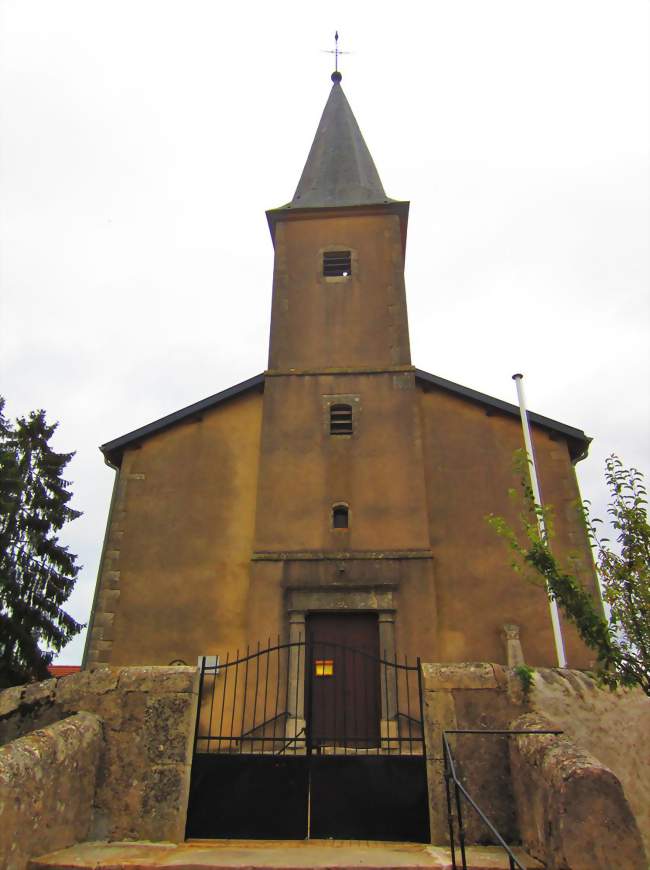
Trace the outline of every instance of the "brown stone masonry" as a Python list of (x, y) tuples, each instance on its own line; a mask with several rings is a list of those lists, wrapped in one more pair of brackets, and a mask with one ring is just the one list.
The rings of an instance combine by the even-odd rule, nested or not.
[[(422, 664), (432, 841), (445, 842), (447, 835), (446, 803), (443, 774), (442, 731), (458, 729), (560, 729), (564, 735), (519, 738), (485, 734), (449, 736), (456, 766), (467, 789), (506, 840), (523, 843), (525, 848), (549, 868), (579, 870), (640, 870), (647, 866), (642, 840), (650, 842), (649, 804), (650, 766), (647, 761), (647, 736), (650, 719), (650, 699), (639, 690), (610, 691), (600, 687), (589, 675), (576, 670), (538, 669), (527, 693), (515, 669), (489, 662)], [(469, 842), (485, 842), (486, 832), (470, 809), (466, 809), (466, 831)]]
[[(640, 833), (619, 779), (593, 756), (564, 736), (522, 735), (510, 740), (511, 769), (522, 839), (528, 852), (541, 861), (550, 870), (592, 870), (596, 868), (624, 868), (628, 870), (643, 870), (647, 867)], [(545, 730), (553, 727), (549, 720), (538, 714), (526, 714), (515, 720), (512, 728), (526, 730)]]
[(88, 838), (91, 827), (98, 764), (103, 742), (101, 720), (93, 714), (81, 712), (63, 721), (31, 733), (0, 748), (0, 866), (6, 870), (23, 870), (29, 858), (47, 851), (63, 848)]
[[(0, 693), (0, 745), (0, 768), (5, 772), (0, 782), (0, 802), (5, 799), (4, 811), (28, 813), (38, 791), (41, 809), (33, 809), (38, 823), (30, 835), (29, 855), (38, 855), (80, 839), (179, 841), (184, 838), (195, 717), (197, 707), (198, 671), (188, 667), (126, 667), (122, 668), (98, 668)], [(99, 745), (96, 753), (80, 751), (77, 767), (69, 766), (60, 734), (65, 734), (71, 750), (84, 742), (88, 727), (72, 728), (79, 712), (92, 713), (91, 720), (97, 723)], [(74, 773), (80, 793), (71, 794), (70, 812), (85, 825), (84, 831), (68, 824), (66, 808), (56, 802)], [(14, 831), (4, 820), (0, 830), (0, 848), (10, 849)], [(52, 829), (65, 828), (67, 843), (51, 840)], [(14, 759), (28, 759), (32, 767), (23, 769)], [(61, 783), (54, 777), (54, 768), (60, 762)], [(13, 796), (24, 793), (18, 804)], [(3, 768), (1, 759), (9, 759)]]
[(92, 622), (90, 627), (85, 667), (93, 667), (109, 663), (114, 638), (113, 628), (120, 595), (120, 565), (121, 543), (126, 527), (126, 491), (130, 480), (143, 480), (145, 476), (140, 473), (129, 474), (130, 456), (118, 474), (114, 501), (109, 516), (109, 521), (100, 570), (97, 595), (93, 610)]

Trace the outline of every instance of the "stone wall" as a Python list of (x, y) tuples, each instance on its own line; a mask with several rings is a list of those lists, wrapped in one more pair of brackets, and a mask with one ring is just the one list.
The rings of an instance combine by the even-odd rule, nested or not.
[[(541, 861), (548, 870), (588, 870), (620, 867), (629, 870), (643, 870), (647, 868), (641, 836), (620, 782), (613, 772), (565, 736), (520, 735), (510, 741), (511, 767), (522, 840), (528, 853)], [(525, 730), (545, 730), (554, 726), (540, 714), (525, 714), (513, 722), (513, 728)]]
[[(427, 748), (431, 833), (433, 842), (442, 843), (448, 840), (447, 813), (443, 774), (442, 731), (456, 729), (507, 729), (510, 723), (522, 710), (518, 694), (507, 691), (511, 672), (501, 665), (488, 663), (426, 664), (422, 664), (424, 695), (425, 731)], [(518, 842), (519, 833), (511, 784), (508, 737), (485, 735), (458, 735), (449, 739), (458, 772), (465, 786), (507, 841)], [(468, 807), (464, 814), (468, 839), (472, 842), (492, 843), (489, 832)]]
[(617, 776), (621, 783), (644, 840), (646, 853), (650, 859), (650, 765), (648, 761), (650, 726), (650, 698), (639, 689), (610, 691), (599, 687), (589, 675), (578, 671), (546, 669), (536, 671), (534, 688), (530, 696), (530, 709), (543, 715), (561, 729), (576, 745), (590, 753)]
[(139, 839), (181, 841), (184, 836), (198, 686), (198, 671), (187, 667), (125, 667), (94, 669), (0, 693), (0, 743), (19, 738), (36, 728), (84, 711), (95, 714), (102, 721), (102, 744), (98, 759), (88, 839)]
[(87, 838), (91, 829), (98, 764), (103, 745), (102, 725), (98, 717), (90, 713), (80, 712), (66, 719), (13, 741), (0, 748), (0, 866), (8, 870), (23, 870), (29, 858), (74, 844)]
[[(512, 729), (521, 715), (534, 713), (545, 717), (548, 727), (566, 732), (562, 737), (530, 737), (525, 744), (529, 758), (545, 758), (548, 747), (564, 740), (566, 769), (571, 770), (570, 759), (575, 759), (581, 778), (575, 780), (576, 795), (589, 779), (602, 783), (602, 796), (585, 794), (585, 805), (597, 821), (605, 811), (624, 820), (631, 811), (648, 853), (650, 841), (650, 766), (647, 762), (647, 739), (650, 723), (650, 699), (639, 690), (610, 691), (599, 687), (591, 677), (576, 670), (538, 669), (530, 692), (526, 694), (515, 670), (491, 663), (465, 663), (457, 664), (422, 664), (423, 676), (432, 840), (441, 843), (448, 837), (443, 771), (442, 731), (457, 729)], [(462, 781), (505, 839), (536, 847), (529, 828), (530, 806), (525, 800), (524, 771), (518, 757), (514, 791), (510, 747), (515, 738), (486, 735), (451, 736), (450, 743)], [(574, 844), (608, 836), (606, 823), (596, 826), (583, 819), (585, 827), (580, 828), (579, 814), (573, 814), (573, 825), (565, 826), (568, 838), (574, 837)], [(488, 842), (487, 833), (468, 808), (468, 838), (470, 842)], [(545, 856), (550, 866), (564, 867), (559, 841), (555, 850)], [(536, 784), (533, 763), (530, 784), (531, 792), (542, 798), (546, 788), (543, 777)], [(610, 865), (595, 858), (590, 867), (610, 870)], [(540, 742), (539, 750), (534, 750), (535, 740)], [(560, 846), (570, 851), (566, 840)], [(633, 834), (629, 842), (636, 848)]]

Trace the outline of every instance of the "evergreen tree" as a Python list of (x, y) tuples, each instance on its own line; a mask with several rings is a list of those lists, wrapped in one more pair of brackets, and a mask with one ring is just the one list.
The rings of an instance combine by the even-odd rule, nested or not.
[[(56, 534), (66, 523), (81, 515), (67, 505), (73, 495), (62, 473), (74, 453), (55, 453), (49, 442), (58, 424), (48, 424), (43, 410), (31, 412), (28, 418), (18, 418), (13, 425), (3, 417), (4, 400), (0, 397), (0, 688), (46, 677), (54, 651), (58, 651), (81, 630), (82, 626), (63, 610), (62, 606), (70, 596), (80, 567), (67, 547), (61, 545)], [(44, 651), (41, 644), (50, 649)]]

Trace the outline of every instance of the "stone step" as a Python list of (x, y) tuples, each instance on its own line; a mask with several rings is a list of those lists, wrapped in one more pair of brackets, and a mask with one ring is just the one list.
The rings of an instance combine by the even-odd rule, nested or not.
[[(83, 843), (32, 860), (29, 864), (30, 870), (176, 870), (292, 870), (359, 870), (452, 870), (451, 855), (449, 848), (424, 844), (377, 842), (317, 840), (301, 841), (264, 841), (202, 840), (175, 844), (143, 842)], [(509, 866), (507, 857), (501, 848), (472, 846), (467, 849), (467, 870), (506, 870)], [(513, 853), (527, 870), (536, 870), (543, 866), (516, 847)], [(460, 867), (460, 854), (456, 856)]]

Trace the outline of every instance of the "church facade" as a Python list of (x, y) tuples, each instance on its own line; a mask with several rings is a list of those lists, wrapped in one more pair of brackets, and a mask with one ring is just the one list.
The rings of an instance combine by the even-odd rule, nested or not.
[[(489, 512), (516, 519), (507, 492), (515, 484), (512, 453), (523, 445), (518, 407), (414, 368), (410, 353), (404, 275), (408, 203), (389, 199), (342, 89), (339, 74), (334, 74), (332, 89), (294, 197), (287, 205), (267, 213), (275, 253), (269, 362), (266, 372), (105, 444), (100, 449), (117, 474), (83, 665), (164, 665), (253, 648), (258, 641), (294, 641), (308, 636), (318, 617), (327, 614), (336, 637), (353, 643), (360, 617), (381, 655), (419, 657), (428, 662), (506, 661), (504, 629), (519, 636), (526, 663), (543, 667), (557, 664), (546, 592), (524, 581), (511, 570), (508, 550), (484, 520)], [(555, 553), (577, 557), (584, 583), (597, 594), (591, 554), (580, 514), (574, 464), (586, 455), (590, 439), (581, 430), (536, 414), (529, 414), (544, 501), (556, 509)], [(573, 668), (589, 667), (592, 656), (570, 625), (562, 624), (568, 663)]]

